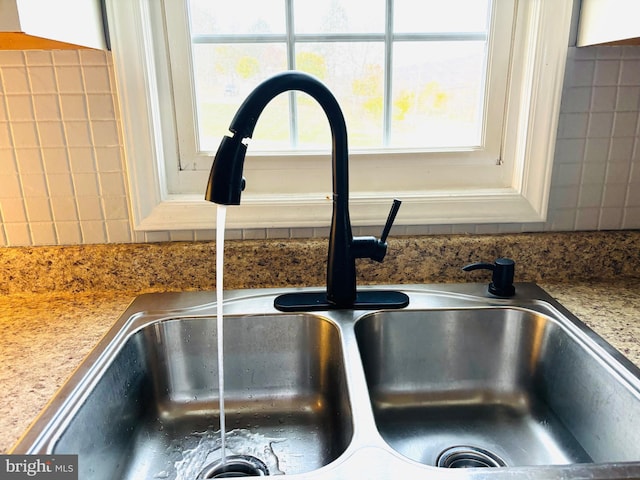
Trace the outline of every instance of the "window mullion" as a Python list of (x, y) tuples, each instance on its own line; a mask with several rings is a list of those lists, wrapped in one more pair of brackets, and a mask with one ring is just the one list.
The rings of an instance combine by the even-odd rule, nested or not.
[[(295, 40), (293, 0), (285, 0), (286, 15), (287, 61), (288, 69), (293, 71), (296, 67), (295, 54)], [(288, 92), (289, 98), (289, 120), (290, 142), (292, 148), (295, 149), (298, 144), (298, 129), (297, 106), (295, 91)]]
[(382, 142), (384, 147), (388, 146), (390, 142), (392, 102), (391, 96), (392, 88), (392, 75), (393, 37), (393, 0), (386, 0), (385, 29), (385, 50), (384, 69), (383, 124), (383, 140)]
[(217, 34), (191, 34), (191, 43), (196, 44), (218, 44), (269, 43), (281, 43), (286, 40), (286, 34)]

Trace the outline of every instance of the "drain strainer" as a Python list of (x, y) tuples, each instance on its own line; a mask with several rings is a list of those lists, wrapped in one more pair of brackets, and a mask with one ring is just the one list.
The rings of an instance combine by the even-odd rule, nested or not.
[(494, 453), (482, 448), (471, 446), (461, 445), (450, 447), (441, 452), (437, 459), (436, 466), (444, 468), (475, 468), (498, 467), (503, 467), (507, 465), (499, 456)]
[(247, 455), (234, 455), (226, 457), (224, 462), (218, 460), (205, 467), (198, 476), (196, 480), (204, 480), (222, 478), (232, 478), (256, 476), (269, 476), (269, 471), (265, 463), (259, 459), (255, 457)]

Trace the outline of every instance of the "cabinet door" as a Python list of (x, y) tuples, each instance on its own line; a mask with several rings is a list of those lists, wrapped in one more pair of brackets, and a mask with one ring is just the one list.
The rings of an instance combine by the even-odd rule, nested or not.
[(106, 49), (107, 45), (101, 0), (0, 0), (0, 49), (63, 48), (71, 48), (86, 47), (98, 49)]
[(582, 0), (580, 15), (577, 46), (584, 46), (602, 44), (631, 44), (640, 45), (640, 1), (636, 0)]

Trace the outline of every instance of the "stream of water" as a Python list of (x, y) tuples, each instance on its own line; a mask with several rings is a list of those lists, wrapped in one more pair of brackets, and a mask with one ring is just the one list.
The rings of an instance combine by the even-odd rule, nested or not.
[(226, 459), (226, 434), (224, 396), (224, 356), (223, 347), (224, 343), (223, 326), (223, 286), (224, 246), (224, 239), (226, 215), (226, 206), (218, 204), (217, 209), (216, 238), (216, 309), (217, 331), (218, 380), (219, 392), (220, 441), (222, 464)]

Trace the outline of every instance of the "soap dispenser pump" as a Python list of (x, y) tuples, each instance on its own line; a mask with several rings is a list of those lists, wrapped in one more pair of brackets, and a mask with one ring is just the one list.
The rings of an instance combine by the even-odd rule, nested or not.
[(484, 269), (492, 271), (492, 280), (488, 287), (489, 293), (499, 297), (511, 297), (515, 295), (515, 288), (513, 284), (514, 277), (515, 263), (512, 259), (506, 258), (498, 258), (494, 264), (482, 262), (467, 265), (462, 268), (465, 271), (470, 271)]

